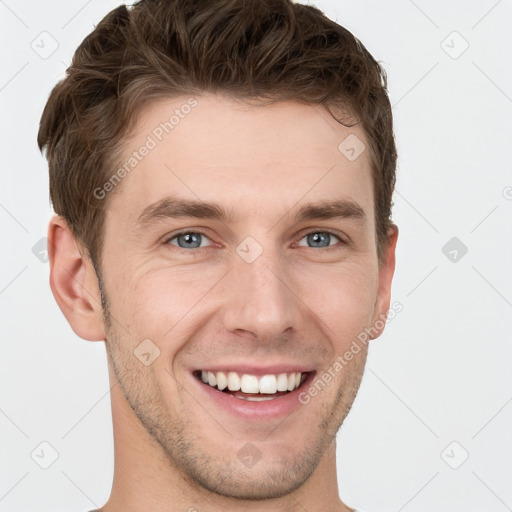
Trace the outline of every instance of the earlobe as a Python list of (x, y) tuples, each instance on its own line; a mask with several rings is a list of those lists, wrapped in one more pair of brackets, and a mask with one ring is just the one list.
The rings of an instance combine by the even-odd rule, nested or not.
[(91, 341), (105, 340), (101, 302), (97, 278), (92, 263), (83, 250), (81, 252), (67, 223), (61, 216), (55, 215), (50, 222), (48, 230), (48, 250), (50, 266), (50, 287), (57, 303), (73, 330), (79, 337)]
[(373, 322), (372, 327), (372, 332), (376, 334), (371, 336), (371, 339), (376, 339), (381, 335), (385, 328), (387, 315), (390, 305), (392, 279), (394, 274), (395, 266), (395, 253), (398, 236), (398, 227), (394, 224), (388, 229), (388, 241), (384, 253), (382, 262), (379, 268), (378, 287), (377, 297), (375, 305)]

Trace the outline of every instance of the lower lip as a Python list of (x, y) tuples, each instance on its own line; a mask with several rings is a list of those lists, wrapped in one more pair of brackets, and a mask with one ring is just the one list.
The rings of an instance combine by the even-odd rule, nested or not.
[(201, 393), (205, 395), (208, 401), (213, 402), (218, 408), (242, 419), (259, 419), (282, 418), (289, 415), (303, 405), (299, 400), (300, 394), (309, 387), (314, 377), (315, 372), (311, 371), (308, 375), (303, 384), (297, 389), (279, 397), (271, 400), (259, 401), (251, 401), (235, 397), (227, 393), (219, 391), (211, 386), (205, 384), (193, 375), (191, 375), (192, 379), (199, 388)]

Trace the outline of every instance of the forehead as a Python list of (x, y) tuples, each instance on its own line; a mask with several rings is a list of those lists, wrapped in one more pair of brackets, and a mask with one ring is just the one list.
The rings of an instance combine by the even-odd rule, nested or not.
[(220, 95), (206, 94), (193, 97), (185, 96), (153, 102), (144, 108), (140, 115), (132, 136), (125, 146), (118, 164), (126, 170), (112, 198), (110, 212), (122, 211), (127, 221), (134, 223), (145, 208), (169, 195), (190, 199), (226, 204), (229, 209), (239, 209), (243, 219), (243, 213), (274, 216), (289, 209), (298, 203), (346, 198), (356, 200), (369, 216), (373, 206), (373, 191), (369, 153), (365, 134), (359, 126), (348, 128), (339, 123), (322, 107), (287, 101), (256, 107)]

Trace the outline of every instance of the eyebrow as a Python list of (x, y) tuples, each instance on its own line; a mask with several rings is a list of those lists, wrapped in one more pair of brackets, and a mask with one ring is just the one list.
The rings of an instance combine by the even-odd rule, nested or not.
[[(166, 218), (192, 218), (217, 220), (227, 223), (235, 223), (238, 217), (234, 215), (232, 209), (228, 210), (216, 203), (181, 199), (173, 197), (166, 197), (145, 208), (136, 221), (136, 228), (144, 228)], [(315, 203), (307, 203), (301, 206), (293, 216), (294, 222), (300, 222), (308, 220), (351, 219), (366, 224), (366, 214), (363, 208), (355, 202), (350, 200), (338, 200), (330, 201), (326, 200)]]

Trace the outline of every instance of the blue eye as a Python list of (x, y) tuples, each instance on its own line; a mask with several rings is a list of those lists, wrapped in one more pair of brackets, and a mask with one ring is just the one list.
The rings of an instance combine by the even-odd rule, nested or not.
[[(181, 248), (186, 249), (196, 249), (205, 246), (201, 244), (202, 238), (209, 239), (203, 233), (199, 232), (184, 232), (173, 236), (172, 238), (168, 239), (166, 243), (168, 243), (172, 245), (176, 245)], [(177, 244), (172, 242), (176, 240)]]
[[(329, 243), (335, 239), (339, 242), (344, 242), (337, 236), (332, 233), (324, 231), (314, 231), (304, 236), (301, 240), (307, 239), (307, 243), (310, 243), (309, 247), (318, 248), (323, 248), (330, 247), (337, 244), (333, 244)], [(302, 245), (299, 241), (298, 245)]]
[[(327, 231), (314, 231), (305, 235), (296, 245), (323, 249), (336, 248), (338, 241), (343, 245), (347, 245), (340, 237)], [(204, 242), (210, 240), (204, 233), (195, 231), (189, 231), (176, 234), (164, 242), (182, 249), (197, 249), (207, 247), (212, 245)], [(300, 242), (306, 239), (306, 244)]]

